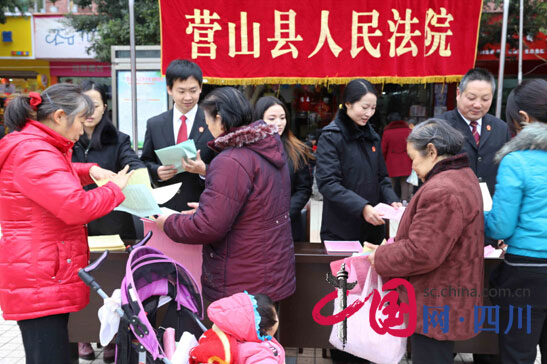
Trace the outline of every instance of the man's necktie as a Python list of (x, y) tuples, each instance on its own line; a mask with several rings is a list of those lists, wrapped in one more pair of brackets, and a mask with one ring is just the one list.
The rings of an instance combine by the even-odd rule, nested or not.
[(186, 123), (187, 117), (184, 115), (183, 114), (180, 118), (181, 122), (181, 125), (179, 129), (176, 143), (178, 144), (183, 142), (187, 140), (187, 127)]
[(478, 124), (477, 121), (472, 121), (471, 120), (470, 125), (472, 129), (472, 133), (475, 140), (477, 146), (479, 145), (480, 137), (479, 132), (478, 134), (477, 128)]

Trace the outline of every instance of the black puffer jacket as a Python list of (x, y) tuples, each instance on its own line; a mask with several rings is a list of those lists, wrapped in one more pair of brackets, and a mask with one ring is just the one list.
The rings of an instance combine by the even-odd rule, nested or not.
[[(130, 136), (118, 131), (112, 123), (104, 117), (96, 127), (91, 142), (85, 134), (75, 143), (73, 149), (72, 162), (91, 163), (96, 163), (101, 167), (116, 172), (121, 171), (128, 163), (130, 166), (130, 170), (141, 168), (146, 168), (143, 162), (139, 160), (130, 143)], [(119, 234), (123, 238), (132, 239), (137, 238), (134, 224), (132, 216), (127, 213), (119, 211), (113, 211), (107, 215), (88, 223), (88, 235), (110, 235)], [(94, 183), (85, 187), (86, 191), (97, 187)]]
[(364, 207), (368, 204), (374, 206), (381, 201), (389, 204), (399, 200), (391, 187), (381, 150), (381, 140), (379, 136), (369, 124), (359, 127), (349, 118), (344, 110), (339, 110), (335, 119), (324, 128), (318, 143), (317, 155), (316, 176), (319, 190), (323, 196), (323, 207), (321, 233), (321, 240), (351, 240), (368, 241), (372, 243), (380, 243), (384, 235), (382, 227), (374, 227), (365, 221), (362, 214)]

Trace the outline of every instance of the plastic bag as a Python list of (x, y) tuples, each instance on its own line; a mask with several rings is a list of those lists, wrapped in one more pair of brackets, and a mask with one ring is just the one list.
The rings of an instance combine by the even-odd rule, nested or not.
[(117, 308), (121, 307), (121, 293), (120, 289), (116, 289), (112, 294), (112, 296), (104, 300), (103, 306), (99, 308), (98, 312), (98, 316), (101, 323), (100, 332), (100, 341), (101, 345), (105, 346), (109, 344), (114, 336), (114, 335), (118, 333), (118, 329), (120, 321), (120, 317), (117, 311), (116, 312)]
[[(347, 343), (343, 349), (342, 343), (338, 337), (338, 327), (341, 323), (333, 325), (329, 341), (336, 348), (378, 364), (398, 364), (402, 358), (406, 351), (407, 338), (395, 337), (388, 333), (381, 335), (375, 332), (372, 328), (369, 321), (369, 314), (371, 307), (371, 298), (369, 298), (361, 308), (361, 309), (347, 319)], [(382, 297), (388, 293), (381, 291), (382, 283), (381, 277), (370, 267), (368, 273), (363, 291), (360, 295), (349, 294), (347, 301), (348, 306), (358, 299), (363, 300), (376, 288)], [(339, 304), (338, 299), (335, 299), (335, 314), (339, 312)], [(382, 319), (386, 317), (378, 310), (375, 317)], [(404, 328), (404, 324), (393, 328), (396, 329)]]
[(417, 173), (413, 170), (411, 170), (411, 173), (407, 179), (406, 182), (414, 186), (418, 186), (419, 184)]

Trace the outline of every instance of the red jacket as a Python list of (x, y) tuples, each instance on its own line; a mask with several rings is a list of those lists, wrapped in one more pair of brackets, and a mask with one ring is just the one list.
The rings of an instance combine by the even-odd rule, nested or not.
[[(471, 338), (477, 334), (474, 329), (474, 307), (482, 305), (484, 265), (484, 218), (482, 208), (482, 198), (477, 177), (469, 167), (469, 159), (462, 153), (461, 155), (439, 161), (428, 175), (426, 181), (414, 196), (405, 211), (400, 223), (394, 243), (378, 247), (375, 254), (375, 269), (381, 276), (405, 278), (413, 285), (416, 297), (417, 313), (416, 333), (428, 336), (438, 340), (463, 340)], [(426, 311), (429, 315), (440, 312), (438, 308), (447, 305), (449, 321), (448, 332), (442, 332), (439, 323), (434, 328), (430, 315), (428, 333), (424, 333), (424, 306), (437, 307)], [(408, 302), (406, 292), (400, 291), (403, 302)]]
[(202, 283), (204, 296), (210, 300), (215, 300), (246, 290), (253, 294), (263, 293), (278, 301), (294, 293), (296, 287), (294, 251), (289, 214), (290, 200), (290, 183), (288, 167), (280, 138), (273, 128), (260, 121), (215, 139), (214, 147), (222, 152), (212, 161), (207, 172), (204, 191), (199, 199), (199, 207), (194, 215), (173, 214), (167, 218), (164, 227), (166, 233), (172, 240), (183, 243), (205, 244), (203, 248), (203, 264)]
[(5, 320), (22, 320), (77, 311), (85, 307), (89, 300), (89, 290), (77, 275), (78, 270), (88, 264), (89, 254), (85, 224), (106, 214), (123, 201), (124, 197), (118, 186), (111, 182), (87, 193), (81, 186), (92, 182), (88, 171), (94, 164), (71, 164), (71, 157), (73, 143), (39, 122), (29, 121), (21, 131), (9, 134), (0, 141), (0, 221), (2, 236), (0, 240), (0, 304)]
[(411, 170), (412, 162), (407, 153), (406, 147), (407, 143), (406, 140), (411, 131), (406, 122), (402, 121), (393, 121), (386, 126), (382, 138), (382, 152), (386, 162), (386, 166), (390, 177), (410, 176)]

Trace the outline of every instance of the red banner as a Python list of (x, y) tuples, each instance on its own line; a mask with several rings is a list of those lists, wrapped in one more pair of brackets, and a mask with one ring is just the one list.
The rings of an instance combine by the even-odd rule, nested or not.
[(455, 1), (451, 0), (344, 0), (276, 0), (272, 1), (256, 0), (199, 0), (160, 0), (162, 43), (162, 67), (163, 73), (171, 61), (178, 58), (192, 60), (199, 64), (210, 83), (223, 84), (300, 83), (305, 84), (328, 83), (345, 83), (354, 78), (363, 77), (378, 83), (388, 82), (401, 83), (454, 82), (474, 66), (482, 0)]

